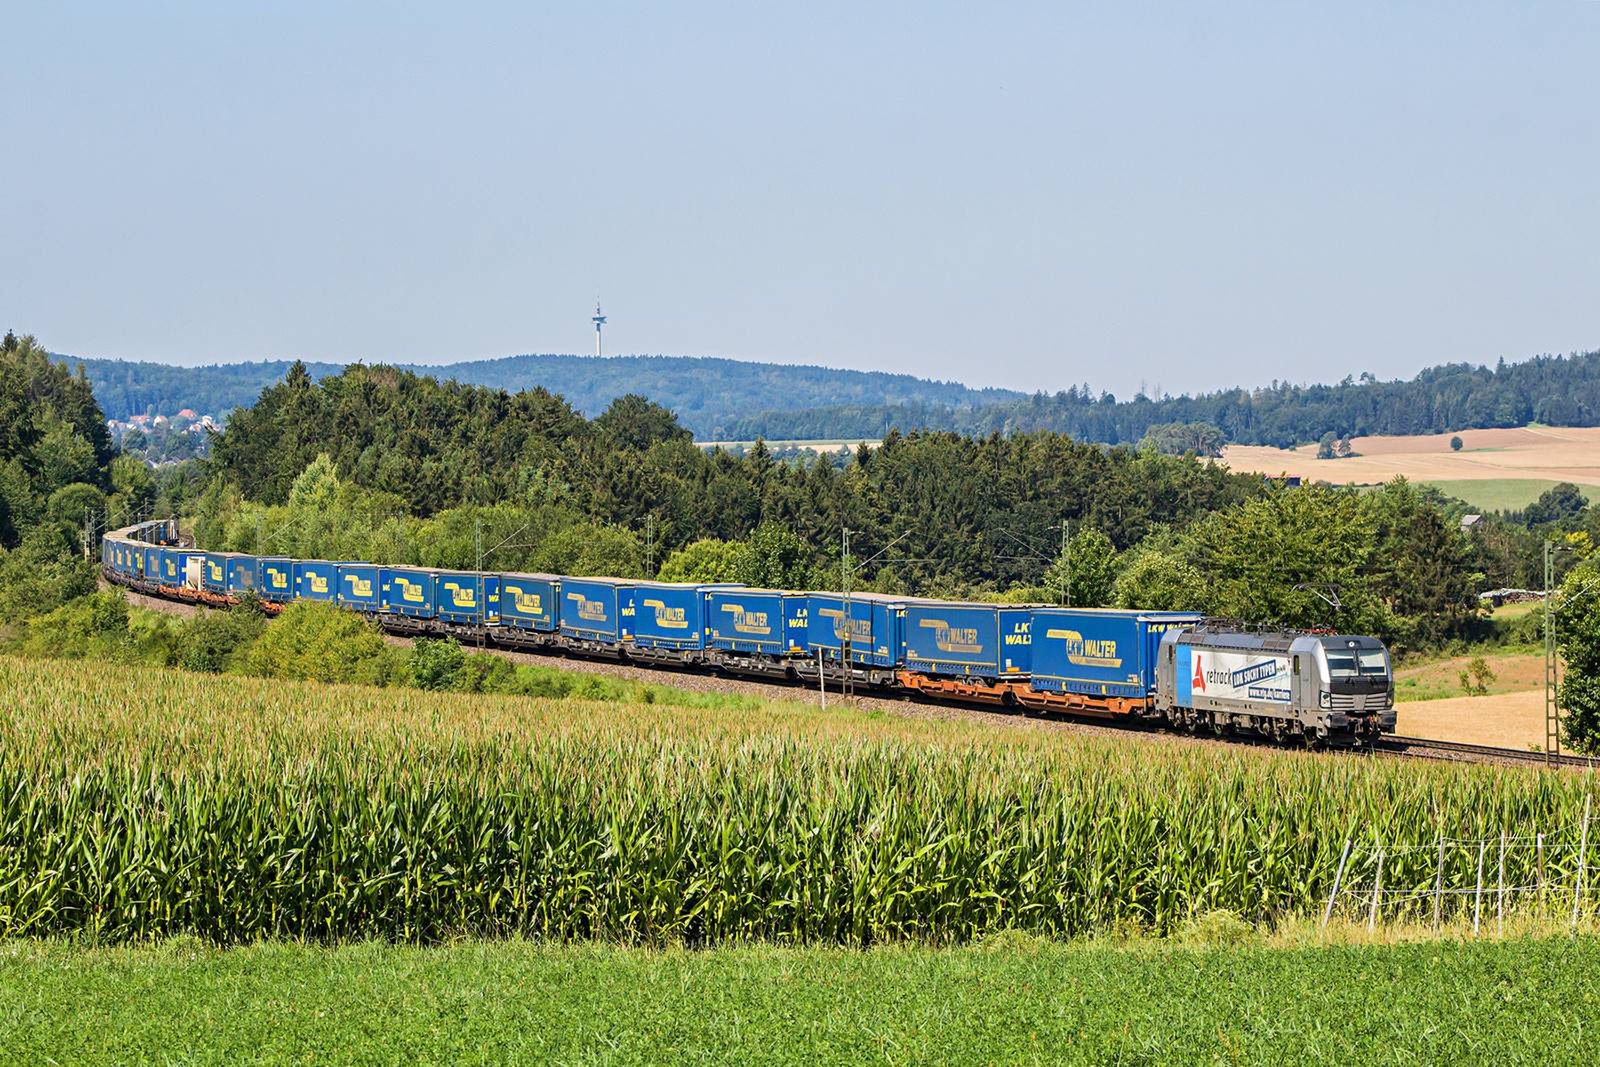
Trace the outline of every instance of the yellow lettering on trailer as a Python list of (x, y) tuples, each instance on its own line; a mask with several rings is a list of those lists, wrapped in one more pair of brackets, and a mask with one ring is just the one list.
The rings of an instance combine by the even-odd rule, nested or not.
[(648, 599), (643, 602), (645, 606), (654, 609), (654, 617), (657, 625), (664, 628), (677, 629), (687, 629), (687, 623), (684, 609), (666, 606), (661, 600)]
[(504, 589), (512, 595), (517, 611), (524, 614), (537, 615), (542, 613), (542, 597), (539, 592), (526, 590), (522, 587), (508, 584)]
[(1085, 640), (1079, 631), (1053, 629), (1046, 632), (1047, 638), (1064, 640), (1066, 644), (1066, 653), (1069, 664), (1116, 669), (1122, 665), (1116, 642), (1112, 640)]
[(919, 624), (920, 628), (933, 629), (936, 647), (942, 652), (975, 655), (983, 651), (976, 628), (952, 628), (947, 621), (936, 619), (922, 619)]
[[(821, 617), (832, 619), (832, 631), (834, 636), (842, 640), (845, 635), (844, 611), (840, 609), (828, 608), (822, 608), (818, 610)], [(870, 643), (871, 635), (871, 621), (867, 619), (851, 619), (849, 631), (852, 642), (858, 638), (866, 638)]]
[(722, 604), (722, 611), (732, 614), (735, 633), (770, 635), (771, 631), (767, 613), (746, 610), (742, 605), (732, 604)]
[(588, 621), (608, 622), (605, 605), (601, 602), (588, 599), (583, 594), (576, 592), (567, 592), (567, 599), (576, 603), (579, 618)]

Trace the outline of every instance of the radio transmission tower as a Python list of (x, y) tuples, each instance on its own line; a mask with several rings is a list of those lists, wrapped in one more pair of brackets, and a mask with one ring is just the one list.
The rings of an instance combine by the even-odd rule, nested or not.
[(597, 357), (602, 356), (602, 328), (608, 319), (602, 312), (601, 306), (598, 297), (595, 312), (592, 318), (595, 328), (595, 340), (596, 346), (595, 353)]

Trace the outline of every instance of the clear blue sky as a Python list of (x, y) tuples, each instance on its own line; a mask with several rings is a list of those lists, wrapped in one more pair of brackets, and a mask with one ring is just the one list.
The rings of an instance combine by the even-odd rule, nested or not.
[(0, 325), (33, 332), (55, 351), (188, 363), (274, 357), (438, 362), (528, 352), (592, 351), (588, 318), (598, 289), (611, 315), (607, 351), (725, 356), (905, 371), (968, 382), (1054, 390), (1083, 380), (1126, 395), (1142, 382), (1174, 392), (1273, 379), (1326, 380), (1365, 370), (1393, 377), (1445, 360), (1487, 361), (1600, 346), (1600, 2), (1551, 3), (956, 5), (482, 5), (8, 4), (0, 69)]

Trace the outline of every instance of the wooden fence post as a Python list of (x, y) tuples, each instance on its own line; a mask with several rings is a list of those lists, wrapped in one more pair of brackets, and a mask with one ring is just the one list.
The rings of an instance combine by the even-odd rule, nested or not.
[(1575, 877), (1571, 922), (1572, 928), (1576, 931), (1581, 894), (1584, 887), (1585, 877), (1587, 841), (1589, 832), (1590, 814), (1592, 795), (1586, 793), (1578, 867)]
[(1441, 899), (1445, 841), (1443, 832), (1441, 827), (1439, 839), (1435, 889), (1433, 899), (1433, 928), (1436, 933), (1440, 926)]
[(1347, 836), (1342, 852), (1334, 883), (1330, 894), (1321, 925), (1325, 928), (1328, 925), (1339, 891), (1354, 837)]
[(1480, 844), (1480, 851), (1477, 866), (1477, 880), (1475, 893), (1472, 931), (1474, 938), (1479, 934), (1483, 888), (1483, 866), (1487, 845), (1487, 839), (1481, 839)]
[(1369, 913), (1368, 924), (1369, 932), (1374, 930), (1380, 905), (1381, 887), (1384, 859), (1384, 850), (1380, 847), (1378, 854), (1378, 860), (1373, 891)]

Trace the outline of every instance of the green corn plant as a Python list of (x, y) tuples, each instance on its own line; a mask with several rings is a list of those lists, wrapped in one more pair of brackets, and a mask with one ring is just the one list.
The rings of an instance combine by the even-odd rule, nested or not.
[[(1587, 779), (1579, 775), (1349, 758), (1141, 738), (1105, 738), (873, 716), (794, 705), (696, 706), (430, 693), (226, 678), (165, 671), (0, 660), (0, 935), (138, 939), (187, 932), (221, 943), (267, 938), (435, 942), (467, 935), (697, 946), (754, 941), (812, 944), (959, 943), (1011, 928), (1061, 938), (1134, 925), (1163, 933), (1208, 910), (1225, 908), (1256, 921), (1317, 914), (1327, 897), (1346, 840), (1357, 843), (1346, 879), (1371, 883), (1377, 845), (1385, 847), (1384, 884), (1420, 892), (1438, 878), (1439, 840), (1547, 833), (1549, 848), (1508, 855), (1507, 882), (1572, 884)], [(1472, 884), (1477, 846), (1447, 845), (1444, 872), (1451, 885)], [(1456, 894), (1445, 905), (1457, 917), (1471, 900)]]

